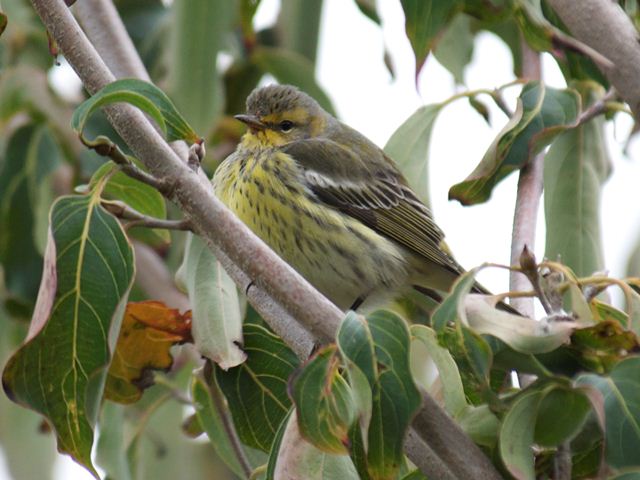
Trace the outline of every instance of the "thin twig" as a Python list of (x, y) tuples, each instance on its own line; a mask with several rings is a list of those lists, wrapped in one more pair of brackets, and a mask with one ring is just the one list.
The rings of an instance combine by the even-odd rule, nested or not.
[(193, 231), (191, 223), (188, 219), (174, 220), (169, 220), (152, 217), (141, 213), (124, 203), (119, 201), (104, 200), (100, 203), (104, 208), (118, 218), (131, 221), (126, 224), (127, 228), (139, 227), (154, 228), (158, 228), (170, 230), (187, 231)]
[(552, 43), (556, 46), (580, 53), (590, 58), (602, 69), (607, 70), (614, 67), (614, 63), (606, 57), (588, 45), (558, 30), (553, 29), (552, 38)]
[(607, 108), (607, 104), (614, 99), (617, 95), (615, 88), (611, 87), (604, 96), (596, 101), (580, 114), (576, 121), (576, 126), (582, 125), (590, 120), (595, 117), (606, 112)]
[(215, 382), (213, 374), (213, 367), (210, 360), (207, 360), (204, 369), (204, 377), (209, 389), (210, 394), (214, 405), (220, 417), (223, 428), (231, 445), (235, 455), (246, 477), (249, 478), (253, 470), (244, 450), (230, 415), (220, 391)]
[(572, 476), (572, 462), (570, 442), (566, 441), (559, 445), (553, 462), (554, 476), (554, 480), (571, 480)]

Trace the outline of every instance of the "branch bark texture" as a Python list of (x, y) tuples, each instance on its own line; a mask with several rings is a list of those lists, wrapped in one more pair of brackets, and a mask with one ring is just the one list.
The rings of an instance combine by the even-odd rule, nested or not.
[(635, 117), (636, 121), (640, 121), (640, 46), (638, 32), (626, 14), (616, 2), (608, 0), (548, 0), (550, 4), (570, 31), (573, 36), (609, 59), (613, 64), (613, 68), (604, 68), (603, 72), (630, 107)]

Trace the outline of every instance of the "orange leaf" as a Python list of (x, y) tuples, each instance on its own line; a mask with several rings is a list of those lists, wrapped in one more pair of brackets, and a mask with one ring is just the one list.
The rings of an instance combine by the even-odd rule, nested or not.
[(105, 398), (120, 403), (133, 403), (140, 399), (144, 390), (153, 384), (152, 370), (168, 370), (174, 362), (169, 350), (174, 344), (191, 341), (191, 310), (182, 314), (176, 309), (168, 308), (164, 303), (156, 301), (128, 302), (126, 309), (116, 348), (106, 381)]

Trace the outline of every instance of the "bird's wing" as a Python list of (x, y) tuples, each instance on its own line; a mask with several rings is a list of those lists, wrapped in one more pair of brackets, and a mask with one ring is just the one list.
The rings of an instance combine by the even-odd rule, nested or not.
[[(306, 182), (313, 193), (323, 202), (359, 220), (375, 231), (393, 240), (419, 255), (457, 274), (462, 272), (461, 267), (443, 249), (444, 234), (435, 223), (428, 208), (420, 201), (397, 169), (381, 150), (374, 146), (360, 143), (350, 150), (331, 140), (315, 138), (293, 142), (283, 147), (282, 151), (292, 157), (301, 168)], [(361, 158), (366, 155), (377, 158)]]

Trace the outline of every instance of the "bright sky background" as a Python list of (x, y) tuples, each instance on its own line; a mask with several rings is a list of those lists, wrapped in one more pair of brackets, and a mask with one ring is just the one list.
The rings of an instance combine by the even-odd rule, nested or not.
[[(442, 101), (463, 88), (455, 86), (451, 75), (431, 57), (419, 78), (419, 93), (414, 86), (414, 57), (404, 31), (404, 18), (399, 1), (377, 1), (383, 21), (382, 30), (359, 12), (353, 1), (325, 0), (318, 59), (319, 82), (331, 97), (341, 119), (382, 147), (397, 127), (421, 105)], [(513, 175), (499, 185), (488, 203), (468, 208), (447, 200), (448, 189), (471, 172), (506, 121), (497, 108), (491, 108), (491, 128), (463, 99), (443, 109), (436, 123), (430, 153), (430, 193), (435, 219), (447, 235), (447, 241), (461, 265), (470, 268), (487, 261), (508, 264), (511, 238), (511, 227), (517, 177)], [(621, 148), (632, 121), (619, 114), (615, 132), (610, 128), (609, 148), (614, 166), (613, 173), (603, 190), (602, 220), (606, 265), (614, 276), (624, 276), (626, 258), (640, 234), (640, 222), (634, 208), (628, 208), (629, 199), (635, 198), (640, 171), (637, 142), (631, 149), (631, 159), (621, 156)], [(510, 53), (501, 41), (489, 34), (481, 34), (477, 40), (472, 64), (466, 70), (466, 89), (493, 88), (513, 80)], [(66, 457), (60, 457), (56, 470), (56, 478), (67, 480), (88, 480), (92, 477)], [(262, 0), (256, 19), (257, 26), (271, 25), (278, 12), (279, 0)], [(481, 281), (495, 292), (507, 290), (508, 280), (503, 272), (491, 271), (481, 274)], [(544, 58), (544, 80), (553, 87), (564, 87), (564, 82), (552, 59)], [(385, 43), (391, 55), (397, 77), (392, 79), (383, 63), (383, 50)], [(544, 225), (540, 214), (536, 253), (540, 260), (544, 252)], [(10, 478), (0, 457), (0, 480)], [(61, 74), (69, 81), (65, 74), (58, 69), (55, 76)]]

